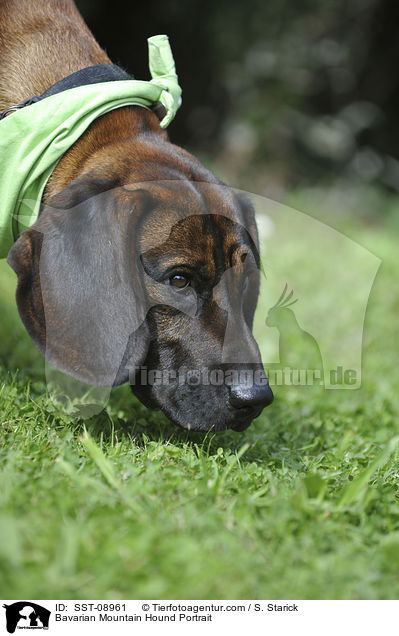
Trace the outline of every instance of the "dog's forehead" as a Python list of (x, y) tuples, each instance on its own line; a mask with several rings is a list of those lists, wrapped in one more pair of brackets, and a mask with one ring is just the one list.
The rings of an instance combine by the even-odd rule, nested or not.
[(215, 274), (215, 266), (224, 269), (229, 266), (232, 253), (246, 243), (244, 241), (243, 229), (240, 225), (221, 215), (207, 214), (209, 215), (191, 215), (179, 221), (173, 225), (166, 240), (159, 242), (153, 247), (143, 251), (142, 254), (146, 259), (158, 264), (161, 268), (166, 269), (184, 263), (205, 271), (210, 275)]
[(246, 230), (242, 225), (241, 210), (233, 191), (225, 185), (182, 181), (161, 183), (151, 188), (151, 204), (141, 222), (138, 237), (139, 248), (142, 253), (159, 248), (164, 251), (187, 252), (194, 258), (197, 251), (200, 256), (215, 248), (229, 251), (233, 244), (245, 241)]

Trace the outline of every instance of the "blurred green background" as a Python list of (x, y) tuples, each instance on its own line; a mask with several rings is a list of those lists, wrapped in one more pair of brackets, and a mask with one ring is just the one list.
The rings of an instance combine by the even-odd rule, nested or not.
[(113, 62), (120, 64), (139, 79), (148, 78), (146, 38), (157, 33), (167, 33), (170, 37), (183, 93), (183, 106), (170, 130), (172, 140), (220, 164), (223, 175), (232, 185), (246, 189), (254, 188), (258, 194), (281, 200), (292, 187), (307, 187), (337, 179), (340, 188), (351, 189), (378, 185), (395, 196), (399, 187), (399, 123), (397, 117), (399, 102), (399, 75), (397, 71), (399, 4), (388, 0), (268, 0), (227, 0), (188, 0), (184, 2), (169, 0), (127, 3), (122, 0), (78, 0), (77, 5), (100, 43), (107, 51)]

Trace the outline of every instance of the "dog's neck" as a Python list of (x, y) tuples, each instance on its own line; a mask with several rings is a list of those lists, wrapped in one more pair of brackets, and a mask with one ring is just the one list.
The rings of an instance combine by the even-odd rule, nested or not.
[[(0, 111), (20, 102), (34, 95), (39, 95), (56, 82), (76, 71), (91, 65), (112, 63), (98, 44), (84, 22), (72, 0), (14, 0), (0, 4)], [(139, 136), (161, 141), (167, 139), (166, 133), (160, 128), (158, 119), (155, 114), (140, 107), (124, 107), (106, 114), (95, 121), (82, 136), (65, 154), (55, 168), (48, 182), (43, 198), (44, 204), (82, 174), (90, 172), (92, 165), (98, 170), (98, 154), (101, 153), (103, 171), (116, 171), (114, 149), (116, 144), (125, 142), (129, 138), (134, 148)], [(40, 23), (40, 38), (37, 32)]]
[[(137, 153), (139, 137), (144, 136), (160, 142), (168, 140), (166, 132), (160, 128), (159, 121), (156, 115), (152, 112), (138, 106), (136, 107), (124, 107), (106, 114), (95, 121), (82, 136), (65, 154), (55, 168), (48, 182), (43, 198), (43, 203), (47, 204), (53, 196), (59, 193), (68, 185), (83, 174), (91, 174), (95, 171), (99, 172), (98, 176), (111, 178), (112, 173), (122, 174), (128, 166), (115, 165), (115, 145), (124, 145), (128, 142), (132, 147), (132, 153)], [(101, 155), (101, 160), (99, 163), (99, 155)], [(120, 156), (126, 156), (125, 152)]]

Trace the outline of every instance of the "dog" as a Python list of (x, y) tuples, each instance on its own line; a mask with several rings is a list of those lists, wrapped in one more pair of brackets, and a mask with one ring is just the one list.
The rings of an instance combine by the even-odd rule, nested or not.
[[(53, 367), (87, 384), (113, 387), (129, 381), (134, 394), (150, 409), (161, 409), (172, 422), (190, 430), (245, 430), (273, 398), (251, 329), (259, 291), (259, 248), (254, 211), (249, 201), (226, 186), (188, 152), (170, 142), (155, 112), (138, 106), (121, 107), (97, 118), (59, 161), (46, 184), (39, 219), (19, 236), (6, 258), (18, 277), (16, 297), (20, 316), (33, 341)], [(41, 93), (70, 74), (90, 66), (112, 63), (89, 31), (72, 0), (0, 0), (0, 111)], [(151, 370), (156, 381), (147, 381)]]

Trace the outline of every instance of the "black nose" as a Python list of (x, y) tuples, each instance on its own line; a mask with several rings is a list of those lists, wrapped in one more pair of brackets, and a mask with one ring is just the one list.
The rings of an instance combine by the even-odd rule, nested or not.
[(272, 391), (270, 388), (269, 384), (255, 384), (251, 387), (239, 385), (232, 386), (230, 392), (230, 401), (231, 405), (238, 409), (266, 407), (271, 404), (274, 398)]

